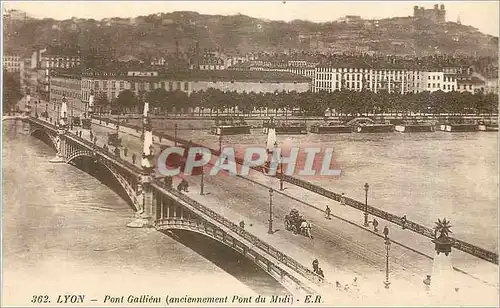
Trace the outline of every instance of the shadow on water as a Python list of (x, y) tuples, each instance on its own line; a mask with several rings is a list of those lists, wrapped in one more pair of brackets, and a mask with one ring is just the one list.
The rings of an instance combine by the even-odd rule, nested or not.
[(72, 160), (70, 164), (74, 166), (99, 180), (101, 183), (109, 188), (127, 202), (127, 203), (133, 210), (134, 208), (133, 204), (125, 190), (111, 172), (110, 170), (100, 163), (95, 161), (92, 157), (83, 156), (82, 157), (78, 157)]
[(229, 247), (201, 234), (193, 232), (181, 230), (172, 230), (174, 231), (165, 233), (211, 262), (244, 284), (258, 294), (270, 296), (271, 295), (288, 295), (289, 293), (282, 285), (251, 261)]
[(56, 150), (56, 148), (53, 143), (49, 136), (44, 132), (39, 130), (35, 130), (31, 135), (36, 138), (40, 140), (46, 144), (51, 148), (55, 150)]

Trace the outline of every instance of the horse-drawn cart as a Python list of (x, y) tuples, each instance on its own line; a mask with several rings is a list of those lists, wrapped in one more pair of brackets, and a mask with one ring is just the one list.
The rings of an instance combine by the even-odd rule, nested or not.
[(295, 234), (299, 234), (312, 238), (311, 233), (311, 224), (304, 219), (299, 213), (297, 209), (292, 209), (288, 215), (285, 215), (285, 221), (284, 219), (285, 228), (286, 230), (291, 231)]

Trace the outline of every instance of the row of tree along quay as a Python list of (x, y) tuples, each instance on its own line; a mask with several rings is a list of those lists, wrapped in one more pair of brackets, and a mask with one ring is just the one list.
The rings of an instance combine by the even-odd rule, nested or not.
[(143, 105), (145, 99), (149, 100), (150, 107), (165, 115), (183, 113), (189, 111), (194, 115), (206, 114), (205, 110), (210, 111), (210, 117), (225, 111), (241, 114), (259, 113), (266, 116), (266, 110), (281, 110), (286, 112), (293, 111), (299, 111), (297, 115), (312, 116), (323, 116), (327, 113), (341, 115), (385, 114), (389, 113), (404, 114), (414, 113), (421, 114), (451, 114), (455, 115), (472, 114), (498, 114), (498, 95), (490, 94), (462, 92), (444, 92), (440, 91), (402, 94), (383, 91), (376, 93), (369, 91), (356, 91), (344, 90), (332, 92), (294, 92), (256, 93), (252, 92), (248, 93), (226, 92), (216, 89), (194, 92), (189, 95), (181, 91), (167, 91), (163, 89), (156, 89), (150, 92), (141, 92), (137, 95), (129, 90), (122, 91), (115, 100), (109, 102), (105, 95), (97, 95), (95, 103), (98, 111), (116, 113), (130, 113), (139, 112)]
[(14, 109), (19, 100), (22, 98), (23, 94), (21, 93), (20, 76), (18, 72), (7, 72), (5, 69), (3, 72), (3, 93), (2, 102), (3, 114), (9, 114), (12, 109)]

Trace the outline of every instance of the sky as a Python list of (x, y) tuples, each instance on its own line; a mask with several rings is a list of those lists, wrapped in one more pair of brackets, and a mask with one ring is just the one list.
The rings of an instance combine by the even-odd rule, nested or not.
[(443, 1), (439, 2), (429, 1), (412, 2), (400, 1), (279, 1), (267, 0), (267, 1), (147, 1), (3, 1), (3, 9), (17, 9), (25, 11), (32, 17), (41, 18), (47, 17), (61, 20), (74, 17), (100, 19), (111, 17), (119, 17), (126, 18), (163, 12), (184, 11), (194, 11), (204, 14), (234, 15), (239, 13), (253, 17), (274, 20), (282, 20), (287, 21), (298, 19), (320, 22), (333, 21), (346, 15), (358, 15), (366, 19), (409, 16), (413, 14), (413, 9), (415, 5), (431, 8), (436, 4), (444, 4), (446, 11), (446, 20), (456, 22), (459, 15), (462, 24), (474, 26), (484, 33), (499, 36), (499, 1)]

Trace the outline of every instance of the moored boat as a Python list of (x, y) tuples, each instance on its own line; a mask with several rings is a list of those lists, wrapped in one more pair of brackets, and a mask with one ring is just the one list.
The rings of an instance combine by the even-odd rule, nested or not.
[(250, 134), (250, 130), (251, 126), (242, 118), (238, 119), (232, 118), (227, 118), (217, 118), (215, 121), (215, 126), (211, 126), (211, 133), (217, 135), (233, 135), (246, 134)]
[(359, 133), (385, 133), (392, 132), (394, 129), (394, 125), (390, 124), (360, 124), (362, 125), (358, 125), (355, 127), (355, 131)]
[(264, 121), (263, 126), (263, 133), (266, 135), (271, 127), (275, 129), (276, 134), (280, 135), (287, 134), (307, 134), (307, 127), (305, 123), (282, 123), (278, 122), (272, 118), (270, 120)]
[(450, 132), (474, 132), (478, 131), (478, 125), (476, 124), (448, 124), (446, 125), (445, 126), (445, 130), (443, 131)]
[(395, 130), (402, 133), (405, 132), (434, 132), (434, 126), (430, 124), (423, 123), (421, 124), (403, 124), (397, 125), (395, 126)]
[(352, 131), (352, 127), (347, 125), (337, 125), (333, 123), (329, 123), (329, 125), (312, 125), (310, 129), (311, 134), (312, 133), (323, 134), (344, 133), (351, 133)]
[(490, 131), (498, 131), (498, 123), (486, 123), (482, 121), (478, 123), (478, 130), (481, 131), (485, 131), (483, 132)]

